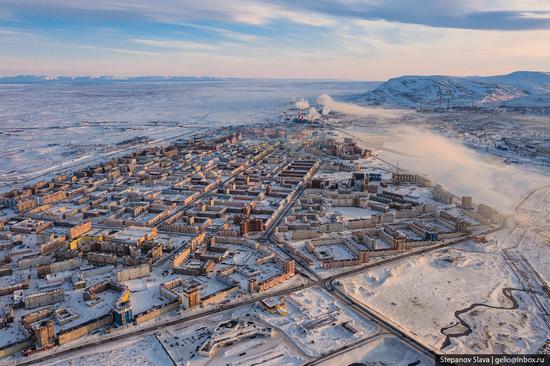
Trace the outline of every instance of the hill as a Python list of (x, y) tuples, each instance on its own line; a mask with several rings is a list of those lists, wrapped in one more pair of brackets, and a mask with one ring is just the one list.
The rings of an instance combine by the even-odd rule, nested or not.
[(388, 80), (373, 90), (359, 95), (350, 96), (347, 100), (366, 105), (379, 105), (391, 107), (422, 108), (433, 109), (451, 107), (467, 107), (471, 106), (482, 107), (509, 106), (519, 107), (540, 106), (550, 106), (550, 73), (520, 71), (505, 75), (484, 77), (473, 76), (469, 77), (458, 77), (437, 75), (431, 76), (402, 76)]

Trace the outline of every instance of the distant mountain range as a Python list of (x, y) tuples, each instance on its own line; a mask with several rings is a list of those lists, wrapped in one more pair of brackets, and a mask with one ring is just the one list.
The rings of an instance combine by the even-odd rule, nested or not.
[(51, 76), (29, 75), (18, 75), (16, 76), (0, 77), (0, 84), (34, 83), (68, 82), (83, 83), (98, 83), (121, 82), (150, 82), (173, 81), (205, 81), (220, 80), (219, 78), (203, 76), (205, 77), (181, 76), (142, 76), (130, 77), (108, 76), (100, 76), (96, 77), (92, 76)]
[(470, 77), (436, 76), (402, 76), (391, 79), (381, 84), (373, 90), (365, 93), (346, 97), (347, 101), (365, 105), (378, 105), (390, 107), (397, 107), (431, 109), (454, 107), (483, 107), (487, 108), (500, 107), (550, 107), (550, 73), (525, 71), (520, 71), (505, 75), (484, 77), (474, 76)]

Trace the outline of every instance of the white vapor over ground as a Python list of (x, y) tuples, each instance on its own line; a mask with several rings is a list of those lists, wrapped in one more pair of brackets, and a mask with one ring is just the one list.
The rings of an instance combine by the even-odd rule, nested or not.
[[(395, 115), (391, 115), (389, 123), (381, 127), (379, 123), (373, 126), (366, 120), (355, 118), (352, 126), (347, 129), (348, 133), (354, 136), (367, 148), (374, 148), (380, 157), (394, 164), (398, 163), (400, 167), (418, 174), (425, 174), (457, 195), (471, 195), (476, 202), (489, 204), (504, 213), (511, 213), (515, 204), (524, 195), (532, 189), (550, 183), (550, 171), (528, 166), (506, 164), (496, 157), (478, 152), (440, 135), (436, 134), (425, 128), (410, 125), (396, 124)], [(356, 115), (364, 107), (338, 102), (335, 109), (343, 112), (349, 110), (351, 115)]]
[(500, 210), (504, 213), (510, 213), (515, 203), (529, 190), (550, 182), (550, 176), (526, 167), (505, 164), (499, 160), (470, 149), (461, 144), (450, 140), (425, 129), (417, 128), (410, 126), (399, 126), (392, 130), (393, 140), (384, 144), (390, 149), (404, 153), (399, 156), (394, 152), (386, 152), (381, 154), (387, 156), (393, 156), (412, 170), (427, 174), (435, 179), (454, 193), (462, 195), (471, 195), (478, 202), (486, 203)]
[(315, 120), (319, 119), (321, 115), (319, 113), (314, 107), (311, 107), (309, 110), (308, 115), (310, 116), (310, 120), (314, 121)]
[(317, 99), (317, 103), (326, 107), (330, 110), (333, 111), (355, 116), (369, 116), (387, 118), (398, 118), (409, 112), (396, 109), (391, 109), (376, 107), (367, 107), (333, 100), (332, 97), (326, 94), (322, 94)]
[(297, 101), (296, 100), (295, 107), (301, 110), (304, 110), (310, 108), (309, 102), (303, 99), (301, 99)]

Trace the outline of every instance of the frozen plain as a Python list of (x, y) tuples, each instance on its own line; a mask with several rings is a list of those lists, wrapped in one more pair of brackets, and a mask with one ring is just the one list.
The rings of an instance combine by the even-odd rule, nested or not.
[(172, 82), (149, 82), (75, 83), (56, 82), (45, 84), (0, 84), (0, 183), (20, 180), (24, 175), (56, 166), (68, 161), (91, 159), (94, 153), (105, 153), (152, 140), (194, 132), (205, 128), (234, 124), (244, 124), (257, 123), (276, 118), (299, 98), (309, 98), (313, 100), (321, 93), (350, 94), (372, 88), (375, 83), (363, 82), (256, 80), (231, 79)]

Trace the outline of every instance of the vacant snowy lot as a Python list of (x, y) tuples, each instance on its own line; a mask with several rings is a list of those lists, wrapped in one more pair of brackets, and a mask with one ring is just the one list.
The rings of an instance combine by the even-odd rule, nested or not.
[(169, 357), (158, 341), (154, 336), (149, 336), (132, 341), (111, 343), (107, 346), (98, 347), (86, 352), (72, 354), (66, 358), (45, 364), (51, 366), (107, 365), (105, 366), (133, 365), (158, 366), (173, 364)]
[[(484, 251), (483, 244), (470, 243), (460, 248), (445, 249), (417, 258), (412, 258), (344, 279), (341, 284), (345, 292), (389, 319), (422, 341), (437, 349), (442, 349), (446, 337), (441, 330), (445, 327), (454, 326), (445, 334), (456, 334), (464, 331), (463, 326), (458, 324), (455, 312), (469, 307), (473, 304), (484, 304), (500, 308), (513, 308), (514, 304), (502, 291), (506, 288), (520, 288), (514, 277), (501, 255)], [(444, 352), (523, 352), (536, 351), (543, 341), (547, 331), (535, 315), (535, 310), (525, 294), (520, 291), (511, 291), (520, 306), (515, 310), (499, 309), (477, 306), (460, 317), (472, 327), (472, 334), (451, 338), (451, 344), (443, 348)]]
[(432, 365), (434, 364), (433, 360), (419, 353), (395, 337), (387, 335), (382, 335), (363, 345), (343, 354), (327, 360), (319, 365), (325, 366), (338, 365), (343, 365), (362, 362), (361, 363), (368, 365), (376, 366), (380, 365), (407, 366), (413, 364), (421, 366)]

